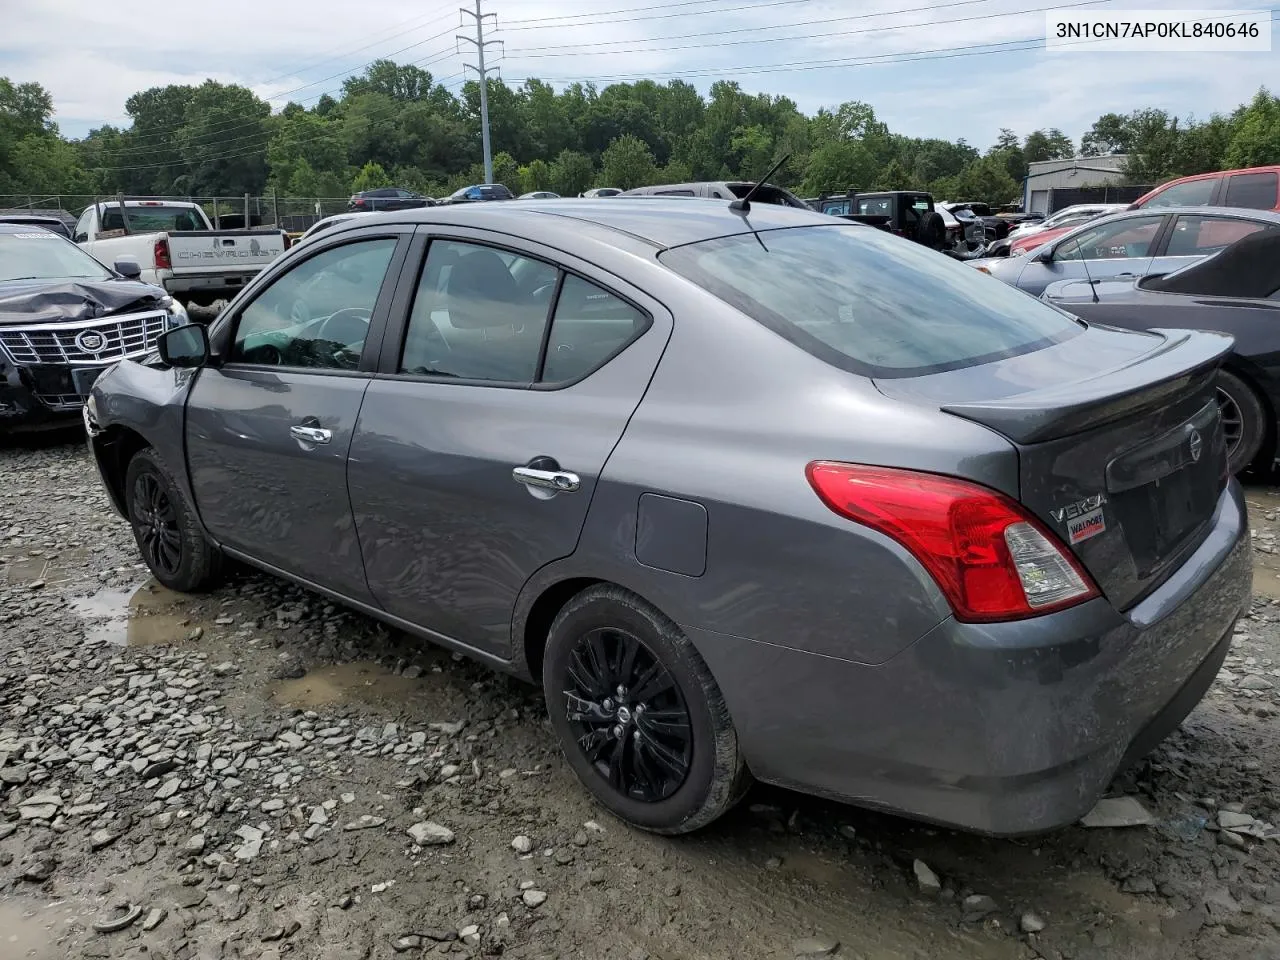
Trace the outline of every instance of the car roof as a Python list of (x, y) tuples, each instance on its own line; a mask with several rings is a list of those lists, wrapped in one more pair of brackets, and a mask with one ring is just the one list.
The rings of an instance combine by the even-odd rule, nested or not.
[(1223, 216), (1257, 220), (1267, 220), (1280, 224), (1280, 212), (1241, 207), (1229, 207), (1198, 205), (1186, 205), (1182, 206), (1163, 206), (1119, 211), (1113, 214), (1090, 221), (1089, 226), (1135, 217), (1150, 216), (1185, 215), (1206, 215)]
[(800, 226), (829, 226), (839, 221), (808, 209), (761, 203), (752, 204), (746, 215), (731, 210), (729, 201), (711, 200), (691, 203), (688, 199), (634, 196), (621, 203), (614, 199), (581, 198), (531, 201), (512, 200), (505, 203), (445, 206), (373, 214), (340, 228), (368, 227), (379, 223), (400, 222), (468, 226), (522, 235), (533, 229), (554, 234), (558, 229), (578, 233), (580, 224), (596, 227), (595, 238), (627, 247), (627, 238), (663, 249), (729, 235)]
[(32, 229), (45, 230), (55, 235), (62, 236), (60, 233), (50, 230), (38, 223), (17, 223), (5, 221), (0, 221), (0, 234), (19, 234), (28, 232)]

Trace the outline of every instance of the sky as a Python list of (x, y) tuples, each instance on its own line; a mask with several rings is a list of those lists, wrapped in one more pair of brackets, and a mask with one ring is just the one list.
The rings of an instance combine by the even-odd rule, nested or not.
[[(851, 99), (868, 102), (895, 133), (990, 145), (1005, 126), (1024, 136), (1033, 129), (1057, 127), (1077, 141), (1100, 114), (1155, 106), (1185, 118), (1231, 111), (1267, 82), (1280, 89), (1280, 50), (1264, 53), (1113, 53), (1044, 50), (1045, 10), (1069, 7), (1089, 12), (1142, 9), (1141, 1), (953, 0), (604, 0), (483, 0), (489, 37), (503, 42), (488, 51), (506, 83), (518, 84), (531, 75), (552, 82), (683, 78), (705, 92), (716, 79), (736, 79), (746, 91), (787, 95), (807, 114)], [(248, 86), (279, 110), (291, 99), (308, 106), (377, 57), (418, 64), (455, 90), (463, 81), (465, 63), (474, 63), (474, 46), (455, 40), (457, 32), (474, 33), (474, 20), (459, 13), (459, 1), (423, 0), (219, 0), (218, 4), (176, 3), (158, 6), (151, 0), (0, 0), (0, 74), (17, 82), (37, 81), (53, 94), (58, 125), (65, 136), (80, 137), (103, 123), (126, 125), (125, 100), (147, 87), (215, 80)], [(1260, 0), (1147, 0), (1146, 7), (1210, 10), (1270, 9)]]

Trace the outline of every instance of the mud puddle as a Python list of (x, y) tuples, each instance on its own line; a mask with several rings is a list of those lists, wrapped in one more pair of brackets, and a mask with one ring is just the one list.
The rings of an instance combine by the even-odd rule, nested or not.
[(301, 678), (281, 680), (274, 684), (270, 699), (275, 703), (301, 709), (314, 709), (355, 701), (367, 704), (390, 703), (401, 704), (415, 693), (422, 693), (422, 680), (399, 676), (379, 664), (372, 662), (352, 662), (327, 667), (309, 672)]
[(154, 580), (150, 580), (133, 587), (103, 589), (87, 597), (77, 598), (71, 602), (72, 611), (81, 619), (87, 640), (120, 646), (140, 647), (185, 642), (191, 634), (196, 618), (188, 607), (190, 599), (165, 588)]
[(87, 550), (76, 549), (59, 552), (35, 553), (12, 557), (0, 557), (0, 583), (20, 584), (37, 582), (56, 583), (76, 578), (75, 568), (83, 564), (87, 556)]
[(73, 908), (63, 905), (41, 907), (31, 903), (13, 900), (0, 901), (0, 957), (4, 960), (62, 960), (64, 953), (54, 942), (63, 932), (57, 928), (74, 917), (76, 912)]

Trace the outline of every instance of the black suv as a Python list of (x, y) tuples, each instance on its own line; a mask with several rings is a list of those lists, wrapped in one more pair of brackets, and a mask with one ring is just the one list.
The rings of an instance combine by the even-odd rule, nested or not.
[(436, 202), (431, 198), (409, 191), (397, 188), (380, 188), (357, 193), (350, 198), (348, 209), (352, 211), (388, 211), (433, 206)]
[(454, 203), (482, 202), (514, 199), (514, 195), (504, 184), (477, 184), (461, 188), (450, 195), (447, 202)]

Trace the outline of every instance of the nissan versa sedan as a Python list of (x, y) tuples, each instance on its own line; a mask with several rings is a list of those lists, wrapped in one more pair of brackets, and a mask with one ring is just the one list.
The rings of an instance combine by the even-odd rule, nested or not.
[(1064, 280), (1135, 280), (1148, 275), (1168, 273), (1220, 251), (1237, 240), (1259, 230), (1280, 227), (1280, 213), (1232, 208), (1164, 208), (1130, 211), (1093, 220), (1058, 238), (1021, 255), (972, 261), (968, 264), (1038, 297), (1049, 284)]
[(783, 206), (644, 199), (462, 205), (371, 216), (336, 226), (280, 259), (248, 285), (209, 328), (189, 323), (161, 337), (158, 360), (120, 363), (96, 382), (84, 420), (104, 484), (157, 580), (178, 591), (210, 587), (229, 558), (287, 578), (410, 633), (539, 683), (567, 762), (604, 806), (628, 823), (662, 833), (685, 833), (713, 821), (737, 802), (751, 778), (979, 831), (1012, 835), (1065, 825), (1088, 811), (1118, 769), (1150, 749), (1196, 705), (1218, 670), (1250, 591), (1251, 564), (1244, 499), (1228, 473), (1213, 381), (1232, 340), (1224, 334), (1096, 328), (932, 251), (863, 225)]

